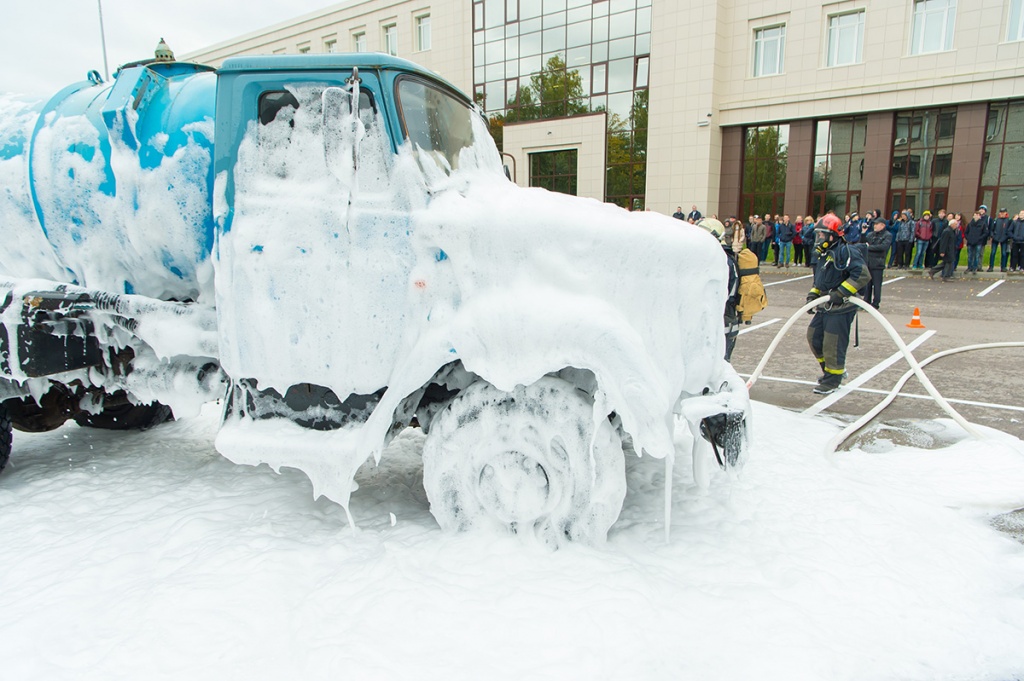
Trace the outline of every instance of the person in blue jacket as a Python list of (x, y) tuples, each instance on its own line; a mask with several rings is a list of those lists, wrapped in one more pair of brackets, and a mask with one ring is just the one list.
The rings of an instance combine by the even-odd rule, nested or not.
[(807, 332), (808, 344), (823, 371), (813, 392), (828, 395), (838, 389), (845, 374), (845, 360), (850, 338), (850, 331), (858, 308), (848, 300), (868, 282), (869, 274), (862, 248), (849, 245), (844, 237), (841, 220), (831, 212), (821, 220), (821, 226), (815, 229), (815, 250), (819, 256), (814, 278), (814, 285), (805, 299), (809, 303), (827, 294), (830, 300), (807, 312), (814, 315)]
[(890, 218), (887, 222), (887, 230), (891, 236), (891, 247), (888, 259), (888, 267), (893, 267), (897, 265), (896, 259), (897, 249), (896, 245), (899, 226), (899, 211), (894, 210), (891, 214)]

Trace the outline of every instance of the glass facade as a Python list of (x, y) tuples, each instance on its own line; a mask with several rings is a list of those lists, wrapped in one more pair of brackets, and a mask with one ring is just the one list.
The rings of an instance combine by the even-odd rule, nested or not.
[(953, 144), (956, 125), (956, 106), (936, 109), (903, 111), (896, 112), (892, 170), (890, 184), (890, 210), (900, 210), (911, 207), (918, 216), (927, 209), (933, 212), (940, 208), (946, 208), (952, 164)]
[(988, 113), (979, 202), (989, 206), (991, 215), (995, 215), (997, 208), (1007, 208), (1012, 216), (1024, 208), (1024, 99), (990, 103)]
[(831, 209), (841, 216), (854, 211), (860, 211), (861, 191), (863, 184), (865, 149), (867, 133), (867, 116), (859, 116), (816, 121), (812, 183), (811, 212), (816, 215), (821, 215)]
[(788, 160), (789, 124), (782, 124), (744, 128), (744, 148), (742, 164), (742, 182), (740, 215), (783, 214)]
[(474, 100), (486, 111), (496, 141), (501, 145), (504, 124), (601, 112), (607, 113), (607, 138), (605, 199), (625, 207), (643, 208), (645, 196), (647, 137), (647, 92), (652, 19), (651, 0), (473, 0)]

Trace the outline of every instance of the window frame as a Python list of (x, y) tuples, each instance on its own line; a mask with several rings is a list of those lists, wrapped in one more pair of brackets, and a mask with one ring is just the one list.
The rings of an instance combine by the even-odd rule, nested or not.
[(428, 12), (414, 16), (414, 25), (416, 40), (416, 51), (420, 52), (432, 50), (432, 31), (431, 16)]
[[(786, 33), (786, 22), (782, 22), (754, 28), (753, 57), (752, 73), (754, 78), (768, 77), (784, 74)], [(772, 72), (765, 72), (764, 46), (774, 41), (778, 47), (774, 66), (776, 70)], [(769, 38), (763, 37), (770, 31), (779, 31), (779, 36)]]
[(398, 56), (398, 26), (397, 22), (390, 22), (392, 23), (382, 24), (381, 28), (382, 32), (382, 51), (386, 54), (393, 56)]
[(1016, 42), (1024, 40), (1024, 0), (1010, 0), (1007, 22), (1007, 35), (1006, 40), (1009, 42)]
[[(911, 56), (917, 56), (952, 51), (955, 32), (957, 0), (914, 0), (910, 25), (910, 33), (909, 48)], [(941, 24), (942, 28), (942, 35), (941, 46), (936, 49), (926, 49), (927, 21), (928, 16), (936, 16), (941, 13), (945, 16)], [(945, 3), (945, 7), (938, 9), (938, 3)], [(926, 7), (931, 3), (936, 3), (932, 8)], [(924, 22), (919, 29), (919, 20)]]
[(359, 53), (363, 53), (367, 51), (366, 38), (366, 34), (365, 29), (361, 31), (352, 33), (352, 40), (353, 52)]
[(337, 52), (337, 43), (338, 41), (336, 36), (331, 36), (333, 37), (323, 39), (323, 47), (324, 53), (332, 54)]
[[(829, 15), (826, 26), (826, 67), (835, 68), (863, 63), (863, 51), (866, 17), (866, 10), (860, 7), (859, 9)], [(838, 58), (842, 52), (840, 48), (841, 42), (841, 35), (850, 29), (854, 27), (856, 43), (854, 61), (839, 63)], [(854, 16), (859, 17), (855, 26), (833, 26), (833, 22), (842, 20)], [(833, 44), (833, 38), (834, 32), (837, 37)]]

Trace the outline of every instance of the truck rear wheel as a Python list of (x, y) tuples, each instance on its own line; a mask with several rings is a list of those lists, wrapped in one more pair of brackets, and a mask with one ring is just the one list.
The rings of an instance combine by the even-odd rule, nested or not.
[(568, 382), (554, 377), (545, 377), (528, 387), (519, 386), (508, 394), (481, 380), (465, 389), (433, 418), (423, 451), (424, 482), (432, 513), (444, 530), (467, 530), (483, 526), (500, 527), (515, 533), (531, 533), (554, 547), (568, 541), (602, 541), (619, 515), (626, 490), (623, 450), (620, 436), (605, 418), (595, 424), (591, 399)]
[(0, 471), (2, 471), (8, 462), (12, 448), (12, 423), (6, 407), (0, 402)]

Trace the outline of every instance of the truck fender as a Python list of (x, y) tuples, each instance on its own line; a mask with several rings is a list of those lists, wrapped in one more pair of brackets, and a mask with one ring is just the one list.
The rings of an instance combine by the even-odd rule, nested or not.
[(632, 437), (635, 448), (660, 459), (673, 453), (673, 413), (678, 397), (647, 351), (640, 335), (614, 307), (591, 298), (552, 290), (545, 292), (543, 309), (529, 304), (532, 296), (522, 296), (519, 291), (481, 296), (447, 315), (431, 314), (434, 321), (397, 363), (388, 388), (366, 426), (367, 443), (379, 460), (383, 439), (394, 420), (394, 414), (405, 399), (428, 383), (441, 367), (459, 359), (466, 369), (504, 391), (511, 391), (517, 384), (530, 385), (545, 375), (571, 368), (591, 371), (598, 385), (594, 395), (595, 418), (606, 418), (613, 412), (618, 415), (624, 431)]

